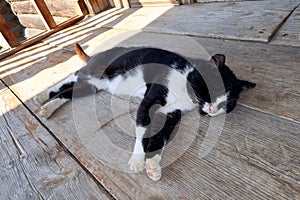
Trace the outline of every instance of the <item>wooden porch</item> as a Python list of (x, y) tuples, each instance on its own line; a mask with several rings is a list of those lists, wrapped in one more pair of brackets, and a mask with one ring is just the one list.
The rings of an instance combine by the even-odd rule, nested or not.
[[(300, 2), (295, 0), (281, 1), (253, 1), (206, 3), (177, 6), (170, 6), (135, 8), (113, 8), (82, 20), (76, 24), (60, 31), (27, 48), (20, 51), (0, 61), (0, 128), (1, 186), (0, 193), (1, 199), (181, 199), (300, 199), (300, 32)], [(198, 44), (205, 48), (209, 54), (224, 53), (227, 57), (227, 62), (239, 78), (257, 82), (257, 87), (242, 94), (237, 108), (226, 116), (220, 135), (210, 135), (210, 142), (217, 142), (207, 156), (201, 157), (201, 148), (213, 119), (208, 117), (199, 117), (196, 110), (184, 116), (178, 136), (178, 152), (167, 149), (161, 182), (153, 182), (143, 173), (138, 174), (130, 173), (125, 168), (128, 155), (116, 156), (119, 151), (132, 152), (134, 140), (134, 132), (127, 116), (133, 118), (138, 102), (102, 93), (84, 99), (77, 105), (92, 105), (98, 120), (97, 124), (92, 123), (89, 116), (76, 111), (74, 104), (69, 103), (56, 112), (52, 118), (45, 120), (38, 115), (39, 107), (33, 100), (36, 95), (77, 70), (83, 65), (75, 55), (74, 46), (76, 42), (80, 43), (89, 55), (115, 45), (130, 46), (148, 45), (165, 48), (191, 56), (199, 55), (197, 51)], [(104, 136), (112, 141), (118, 148), (109, 151), (111, 146), (99, 146)], [(86, 130), (80, 130), (79, 121), (91, 123), (86, 125)], [(217, 123), (222, 121), (223, 117), (215, 119)], [(101, 151), (107, 153), (103, 159)]]

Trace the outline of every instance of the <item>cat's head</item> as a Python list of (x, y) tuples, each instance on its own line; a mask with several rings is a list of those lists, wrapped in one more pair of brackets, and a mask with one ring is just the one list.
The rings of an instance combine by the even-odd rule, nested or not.
[(200, 109), (201, 114), (207, 114), (210, 116), (215, 116), (220, 114), (227, 113), (231, 112), (236, 106), (239, 95), (242, 91), (250, 88), (254, 88), (257, 84), (247, 81), (238, 79), (225, 63), (225, 56), (221, 54), (217, 54), (212, 57), (211, 61), (215, 64), (222, 78), (224, 86), (217, 88), (222, 88), (221, 92), (215, 92), (215, 94), (210, 96), (210, 101), (203, 103)]

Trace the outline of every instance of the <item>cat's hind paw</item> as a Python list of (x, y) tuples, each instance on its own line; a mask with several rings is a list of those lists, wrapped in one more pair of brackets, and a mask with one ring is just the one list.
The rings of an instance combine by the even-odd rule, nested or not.
[(155, 181), (159, 181), (161, 179), (162, 175), (162, 170), (160, 164), (161, 157), (160, 155), (156, 155), (152, 158), (148, 159), (146, 159), (146, 169), (147, 175), (151, 180)]
[(52, 116), (53, 113), (63, 104), (68, 100), (60, 99), (59, 98), (48, 102), (42, 106), (41, 107), (40, 111), (39, 113), (42, 118), (47, 119)]
[(145, 154), (133, 154), (128, 162), (128, 164), (130, 168), (130, 170), (136, 173), (144, 170), (145, 166), (145, 160), (144, 162), (145, 156)]
[(40, 116), (44, 119), (47, 119), (52, 115), (54, 111), (52, 107), (50, 102), (48, 103), (44, 104), (46, 105), (41, 106), (41, 108), (39, 112)]
[(49, 97), (48, 92), (43, 92), (39, 94), (34, 97), (33, 99), (36, 104), (41, 105), (47, 101)]

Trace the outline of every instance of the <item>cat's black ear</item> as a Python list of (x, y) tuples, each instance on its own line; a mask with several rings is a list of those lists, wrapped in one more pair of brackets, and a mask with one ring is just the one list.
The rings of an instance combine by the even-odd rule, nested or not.
[(221, 54), (214, 54), (216, 55), (212, 56), (212, 59), (219, 69), (223, 68), (225, 65), (225, 55)]
[(241, 90), (251, 89), (249, 88), (253, 88), (257, 85), (256, 84), (248, 81), (243, 80), (239, 80), (239, 86), (243, 89)]

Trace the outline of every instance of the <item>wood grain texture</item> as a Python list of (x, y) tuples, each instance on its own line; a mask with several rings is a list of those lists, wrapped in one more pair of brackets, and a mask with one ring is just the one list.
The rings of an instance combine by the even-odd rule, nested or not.
[(287, 45), (292, 46), (300, 46), (300, 31), (299, 33), (300, 27), (300, 6), (297, 7), (297, 8), (291, 15), (279, 30), (275, 37), (274, 38), (271, 42), (271, 44)]
[[(181, 131), (177, 133), (181, 144), (193, 143), (187, 149), (177, 144), (172, 144), (176, 151), (172, 151), (168, 146), (163, 161), (168, 163), (174, 159), (173, 157), (184, 151), (185, 153), (177, 160), (163, 169), (163, 179), (158, 183), (154, 183), (143, 174), (128, 174), (127, 161), (132, 150), (134, 139), (133, 123), (128, 123), (128, 116), (126, 112), (128, 105), (125, 100), (119, 99), (113, 108), (121, 113), (112, 113), (111, 106), (111, 96), (105, 93), (101, 93), (93, 97), (81, 98), (82, 104), (87, 106), (97, 102), (94, 107), (88, 107), (95, 110), (100, 122), (92, 124), (91, 116), (84, 106), (74, 110), (74, 105), (68, 104), (63, 107), (49, 120), (44, 122), (68, 148), (109, 190), (113, 195), (120, 199), (161, 199), (170, 198), (170, 194), (175, 199), (207, 199), (212, 198), (216, 199), (237, 198), (242, 196), (248, 199), (298, 199), (300, 195), (300, 172), (299, 142), (300, 124), (281, 119), (240, 106), (231, 114), (227, 116), (225, 125), (222, 129), (222, 133), (214, 147), (207, 157), (200, 159), (199, 154), (200, 148), (208, 129), (210, 117), (202, 117), (199, 123), (196, 110), (185, 116), (180, 125)], [(84, 132), (80, 132), (80, 124), (74, 124), (74, 115), (85, 127)], [(191, 137), (191, 128), (196, 125), (200, 125), (195, 137)], [(131, 115), (134, 120), (136, 102), (128, 106), (133, 109)], [(103, 144), (105, 136), (110, 143)], [(86, 123), (88, 118), (91, 124)]]
[(2, 199), (110, 199), (106, 192), (93, 181), (86, 173), (55, 140), (51, 135), (26, 109), (8, 89), (6, 90), (1, 90), (0, 97), (0, 142), (1, 170), (0, 174), (1, 180), (1, 189), (0, 191)]
[[(117, 20), (104, 26), (104, 27), (134, 30), (141, 27), (145, 29), (153, 27), (157, 27), (157, 32), (172, 34), (177, 34), (193, 36), (202, 36), (216, 38), (220, 38), (253, 41), (268, 42), (280, 24), (299, 3), (295, 1), (278, 1), (258, 1), (254, 3), (247, 1), (239, 2), (217, 3), (186, 5), (172, 8), (169, 11), (162, 14), (157, 12), (162, 8), (141, 8), (138, 10), (131, 9), (124, 12), (123, 16)], [(154, 14), (156, 17), (153, 21), (149, 20), (153, 18)], [(191, 16), (189, 17), (182, 17), (184, 16)]]

